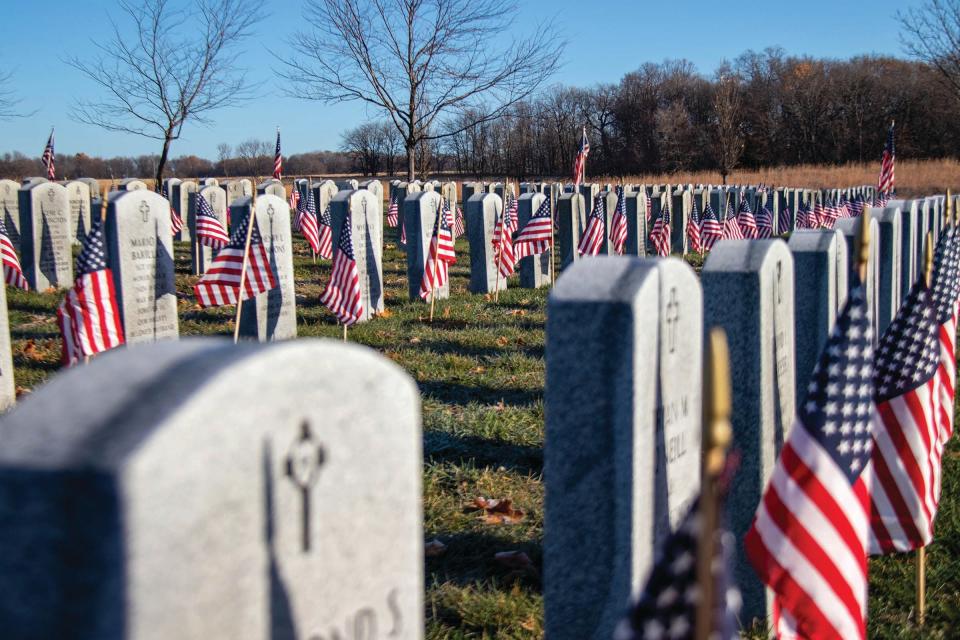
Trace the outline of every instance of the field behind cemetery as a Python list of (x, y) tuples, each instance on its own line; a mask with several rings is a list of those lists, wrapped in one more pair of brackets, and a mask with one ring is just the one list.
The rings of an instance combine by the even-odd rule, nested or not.
[[(544, 328), (547, 292), (512, 289), (495, 300), (467, 293), (468, 247), (465, 238), (457, 242), (459, 263), (452, 271), (452, 300), (438, 302), (436, 320), (428, 324), (425, 304), (407, 302), (404, 255), (388, 242), (384, 268), (387, 313), (350, 331), (351, 340), (374, 348), (403, 367), (416, 379), (423, 396), (424, 442), (424, 539), (428, 549), (426, 565), (426, 622), (428, 638), (538, 638), (544, 635), (540, 573), (543, 534)], [(871, 564), (870, 636), (878, 638), (954, 638), (960, 628), (960, 453), (955, 439), (945, 457), (943, 493), (937, 539), (928, 552), (928, 624), (922, 633), (913, 623), (913, 556), (886, 557)], [(25, 393), (58, 371), (59, 339), (54, 320), (59, 293), (26, 293), (10, 288), (8, 294), (16, 380)], [(304, 241), (294, 242), (299, 336), (338, 338), (342, 331), (317, 300), (329, 273), (329, 263), (313, 264)], [(187, 244), (180, 244), (175, 252), (181, 335), (229, 335), (234, 308), (202, 310), (194, 305)], [(477, 497), (512, 500), (507, 508), (488, 510), (475, 508)], [(864, 178), (833, 176), (833, 183), (873, 182)], [(945, 164), (945, 170), (959, 176), (957, 163)]]

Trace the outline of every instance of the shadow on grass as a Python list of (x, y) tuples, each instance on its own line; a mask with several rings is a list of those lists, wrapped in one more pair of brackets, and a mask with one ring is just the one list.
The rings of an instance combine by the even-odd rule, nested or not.
[(541, 475), (543, 470), (543, 447), (524, 446), (473, 436), (454, 435), (440, 431), (427, 431), (424, 435), (424, 452), (425, 462), (432, 464), (448, 463), (459, 465), (466, 461), (470, 461), (477, 466), (505, 467), (522, 475)]
[(466, 345), (460, 342), (449, 340), (422, 341), (419, 346), (420, 349), (430, 351), (438, 355), (453, 354), (478, 358), (496, 358), (518, 353), (533, 359), (543, 359), (545, 354), (545, 347), (540, 345), (519, 346), (515, 344), (509, 344), (504, 347), (491, 347)]
[(472, 402), (480, 404), (496, 404), (502, 402), (506, 405), (518, 407), (530, 405), (543, 400), (543, 388), (531, 389), (524, 389), (504, 387), (492, 387), (460, 384), (455, 382), (427, 381), (417, 381), (418, 385), (422, 394), (445, 404), (465, 406)]
[[(434, 582), (451, 583), (461, 586), (475, 585), (479, 583), (504, 591), (510, 591), (513, 584), (520, 583), (539, 593), (542, 587), (540, 578), (542, 559), (541, 545), (534, 541), (520, 542), (488, 533), (460, 532), (449, 534), (440, 530), (426, 531), (426, 539), (439, 539), (448, 547), (442, 556), (426, 559), (426, 576), (428, 586)], [(532, 568), (521, 571), (506, 567), (495, 560), (495, 554), (504, 551), (522, 551), (532, 560)]]

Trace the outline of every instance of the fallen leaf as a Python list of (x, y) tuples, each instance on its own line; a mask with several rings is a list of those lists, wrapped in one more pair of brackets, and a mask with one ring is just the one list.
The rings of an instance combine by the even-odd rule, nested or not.
[(22, 396), (28, 395), (32, 393), (30, 389), (20, 386), (15, 386), (15, 394), (18, 399)]
[(42, 293), (46, 294), (53, 293), (54, 293), (58, 290), (54, 287), (47, 287)]
[(391, 311), (387, 308), (385, 308), (382, 312), (375, 314), (375, 316), (384, 318), (388, 318), (392, 316), (393, 315)]
[(34, 339), (29, 339), (26, 343), (22, 350), (22, 355), (28, 359), (37, 360), (42, 359), (42, 357), (38, 355)]
[(445, 553), (447, 546), (439, 540), (435, 539), (425, 543), (425, 557), (437, 557)]
[(471, 373), (475, 373), (478, 374), (483, 373), (485, 372), (485, 368), (481, 366), (478, 366), (471, 370)]
[(488, 499), (481, 496), (474, 499), (472, 503), (467, 507), (467, 511), (483, 511), (482, 519), (485, 524), (516, 524), (520, 522), (525, 518), (525, 511), (513, 507), (511, 499)]
[(451, 314), (450, 309), (450, 307), (445, 307), (443, 314), (444, 319), (445, 318), (449, 318)]
[(421, 338), (417, 337), (414, 337), (409, 340), (410, 345), (411, 344), (418, 344), (421, 342)]
[(492, 294), (491, 293), (487, 293), (485, 294), (484, 295), (484, 299), (489, 302), (490, 301), (491, 301), (494, 299)]
[(525, 316), (527, 312), (523, 309), (514, 309), (509, 311), (508, 310), (508, 315), (523, 316)]
[(502, 399), (492, 408), (496, 411), (503, 411), (505, 408), (505, 404), (503, 399)]
[(505, 336), (501, 336), (497, 338), (496, 343), (500, 346), (506, 346), (509, 342), (509, 341)]
[(502, 566), (509, 569), (523, 571), (535, 571), (533, 564), (528, 555), (524, 552), (516, 550), (495, 553), (494, 560)]

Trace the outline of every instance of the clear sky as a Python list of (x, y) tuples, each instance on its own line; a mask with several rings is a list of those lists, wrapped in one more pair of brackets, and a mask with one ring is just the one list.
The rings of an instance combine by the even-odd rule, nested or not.
[[(518, 36), (533, 34), (539, 22), (544, 22), (568, 41), (564, 67), (556, 81), (581, 86), (615, 81), (644, 62), (684, 57), (709, 74), (722, 59), (735, 57), (747, 49), (759, 50), (778, 45), (791, 54), (807, 54), (822, 57), (845, 57), (865, 53), (903, 55), (896, 10), (919, 4), (919, 0), (805, 0), (801, 1), (637, 0), (519, 0), (521, 7), (514, 23)], [(0, 152), (16, 150), (39, 157), (51, 125), (57, 125), (57, 154), (85, 153), (105, 156), (159, 153), (158, 142), (127, 134), (107, 132), (69, 120), (69, 107), (75, 98), (94, 98), (93, 87), (61, 59), (68, 55), (89, 56), (95, 50), (91, 39), (107, 36), (108, 19), (116, 0), (48, 0), (44, 2), (2, 1), (9, 5), (0, 24), (0, 69), (11, 69), (23, 111), (38, 111), (30, 117), (0, 123)], [(170, 151), (174, 157), (192, 153), (214, 159), (218, 142), (237, 143), (250, 138), (272, 139), (276, 125), (282, 127), (284, 154), (338, 148), (343, 130), (378, 116), (357, 104), (328, 105), (286, 97), (274, 72), (278, 65), (267, 50), (281, 51), (300, 21), (302, 0), (261, 0), (261, 19), (243, 57), (251, 78), (262, 82), (260, 96), (242, 106), (215, 112), (212, 127), (189, 125)]]

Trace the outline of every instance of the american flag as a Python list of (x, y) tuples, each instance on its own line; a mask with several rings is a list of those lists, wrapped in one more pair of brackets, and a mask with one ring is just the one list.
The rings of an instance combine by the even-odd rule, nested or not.
[(811, 228), (817, 229), (825, 226), (826, 216), (827, 218), (826, 209), (822, 200), (817, 199), (815, 202), (812, 212), (808, 214), (808, 223)]
[(343, 324), (349, 326), (358, 321), (363, 315), (362, 294), (360, 285), (359, 272), (356, 263), (351, 235), (351, 215), (348, 213), (344, 220), (334, 257), (331, 277), (320, 299), (321, 303), (327, 307), (338, 319)]
[(91, 356), (124, 344), (124, 334), (117, 302), (112, 271), (108, 266), (104, 238), (103, 225), (98, 222), (85, 239), (76, 263), (76, 278), (73, 287), (67, 291), (66, 296), (57, 309), (57, 317), (62, 339), (63, 364), (72, 365), (86, 356)]
[(196, 217), (195, 221), (197, 242), (218, 251), (229, 243), (229, 237), (224, 226), (213, 210), (211, 205), (199, 192), (196, 197)]
[(428, 300), (434, 290), (439, 291), (449, 280), (449, 265), (456, 264), (456, 259), (449, 207), (444, 200), (444, 205), (436, 219), (427, 259), (424, 266), (424, 271), (420, 286), (419, 295), (424, 300)]
[(282, 180), (282, 157), (281, 148), (280, 131), (277, 127), (277, 133), (275, 153), (273, 177), (278, 180)]
[(525, 257), (542, 253), (552, 248), (553, 230), (551, 223), (551, 205), (549, 196), (543, 202), (516, 237), (513, 243), (515, 260), (519, 261)]
[(602, 245), (605, 240), (605, 221), (606, 213), (605, 198), (599, 194), (594, 198), (594, 206), (588, 218), (588, 223), (583, 235), (580, 240), (578, 248), (580, 255), (590, 256), (594, 256), (600, 253)]
[(756, 239), (758, 236), (758, 228), (747, 198), (742, 196), (740, 202), (737, 221), (744, 238), (749, 239)]
[(822, 209), (819, 218), (821, 226), (828, 229), (833, 229), (837, 220), (841, 214), (840, 206), (832, 198)]
[(492, 241), (495, 253), (495, 257), (499, 272), (505, 279), (514, 273), (516, 264), (516, 259), (514, 254), (511, 228), (511, 221), (509, 220), (510, 210), (505, 207), (504, 211), (495, 224), (493, 241)]
[(651, 219), (652, 213), (652, 198), (649, 194), (645, 196), (646, 202), (646, 223), (649, 224)]
[(922, 277), (913, 287), (896, 316), (881, 338), (876, 353), (876, 392), (877, 416), (874, 421), (871, 494), (872, 503), (870, 553), (882, 554), (911, 550), (929, 544), (933, 535), (933, 520), (936, 514), (939, 465), (934, 462), (938, 435), (935, 412), (938, 392), (936, 375), (940, 361), (937, 319), (931, 293)]
[(590, 147), (586, 132), (585, 125), (582, 131), (582, 135), (579, 149), (575, 159), (573, 171), (573, 176), (575, 185), (574, 192), (578, 192), (580, 183), (584, 182), (585, 174), (585, 163), (590, 151)]
[(809, 209), (805, 204), (800, 204), (796, 216), (796, 229), (806, 229), (813, 228), (810, 220), (811, 216)]
[(650, 233), (650, 240), (659, 256), (665, 257), (670, 255), (671, 251), (671, 234), (670, 205), (667, 199), (666, 204), (660, 213), (660, 215), (654, 223), (653, 227)]
[(850, 204), (849, 209), (850, 217), (858, 217), (862, 215), (864, 207), (864, 200), (862, 196), (857, 196)]
[(55, 163), (54, 140), (54, 130), (52, 129), (42, 155), (41, 161), (47, 172), (47, 178), (52, 181), (55, 180)]
[(881, 208), (885, 207), (891, 198), (889, 194), (882, 193), (878, 193), (874, 198), (873, 206), (877, 208)]
[(760, 210), (756, 218), (757, 232), (757, 237), (761, 239), (770, 239), (773, 235), (773, 230), (772, 226), (773, 222), (773, 217), (772, 212), (768, 209), (766, 205), (760, 205)]
[(796, 418), (744, 542), (747, 555), (761, 580), (774, 591), (775, 628), (781, 637), (863, 639), (866, 633), (867, 581), (867, 547), (870, 513), (869, 492), (863, 471), (869, 460), (872, 446), (871, 421), (875, 413), (872, 334), (864, 288), (856, 281), (809, 383), (805, 401), (799, 405)]
[(624, 189), (621, 184), (616, 189), (617, 200), (611, 222), (610, 239), (614, 250), (617, 255), (623, 255), (625, 243), (627, 238), (627, 221)]
[(246, 240), (248, 223), (253, 225), (249, 248), (246, 274), (244, 278), (244, 290), (239, 297), (240, 301), (248, 299), (276, 287), (277, 283), (260, 234), (254, 213), (250, 211), (246, 220), (241, 221), (232, 232), (228, 244), (222, 248), (213, 260), (209, 269), (194, 286), (195, 295), (201, 307), (206, 307), (237, 304)]
[[(295, 180), (291, 186), (291, 190), (289, 198), (289, 207), (298, 212), (300, 208), (300, 203), (302, 199), (299, 186)], [(295, 224), (295, 225), (299, 225), (299, 219)], [(298, 226), (296, 230), (300, 230)]]
[(707, 251), (711, 250), (717, 241), (723, 239), (724, 235), (723, 227), (717, 217), (708, 201), (706, 206), (700, 232), (703, 249)]
[(329, 203), (318, 216), (319, 226), (319, 247), (317, 253), (321, 258), (328, 259), (332, 258), (332, 217)]
[(29, 286), (24, 276), (18, 257), (8, 234), (5, 223), (0, 215), (0, 252), (2, 252), (2, 259), (5, 282), (10, 285), (25, 290), (29, 290)]
[(386, 218), (388, 227), (395, 228), (398, 224), (398, 216), (399, 208), (396, 193), (392, 198), (388, 209), (387, 218)]
[(895, 123), (891, 122), (885, 147), (882, 156), (880, 173), (878, 183), (878, 193), (890, 195), (895, 189), (895, 156), (894, 139)]
[[(173, 206), (172, 202), (170, 202), (170, 214), (172, 235), (175, 235), (181, 232), (183, 227), (183, 222)], [(163, 183), (161, 190), (162, 197), (169, 200), (168, 186), (167, 183)]]
[(745, 237), (737, 221), (733, 211), (732, 205), (728, 199), (726, 206), (726, 215), (723, 223), (724, 235), (724, 239), (744, 239)]
[[(952, 436), (954, 425), (954, 402), (956, 379), (955, 349), (956, 345), (957, 313), (957, 300), (960, 293), (960, 244), (954, 229), (948, 225), (937, 246), (934, 259), (933, 286), (934, 307), (937, 318), (940, 361), (937, 374), (938, 397), (936, 416), (938, 431), (938, 444), (935, 450), (936, 464), (939, 466), (943, 448)], [(936, 492), (939, 497), (939, 485)]]
[(785, 204), (783, 208), (780, 210), (777, 223), (777, 232), (780, 236), (792, 231), (791, 223), (792, 219), (790, 207)]
[(456, 209), (456, 213), (454, 225), (454, 239), (458, 238), (464, 235), (465, 231), (465, 221), (463, 211), (461, 207), (457, 206)]
[(312, 189), (308, 187), (306, 197), (299, 199), (297, 209), (297, 227), (307, 241), (311, 248), (313, 254), (320, 254), (320, 239), (318, 219), (313, 191)]
[(700, 254), (703, 250), (701, 239), (701, 222), (697, 202), (698, 199), (695, 194), (692, 200), (692, 209), (690, 217), (688, 221), (686, 232), (691, 250)]
[(505, 218), (509, 232), (512, 236), (517, 232), (519, 223), (518, 216), (518, 200), (508, 193), (507, 196), (508, 208), (508, 213)]
[[(699, 497), (693, 503), (677, 530), (671, 534), (659, 551), (657, 560), (640, 595), (614, 631), (613, 640), (645, 640), (653, 638), (691, 639), (695, 637), (697, 611), (702, 592), (698, 583), (698, 552), (703, 526)], [(729, 565), (735, 544), (734, 535), (719, 526), (714, 532), (713, 557), (710, 563), (714, 597), (710, 640), (732, 640), (740, 637), (737, 618), (741, 601), (740, 592), (732, 581)]]

